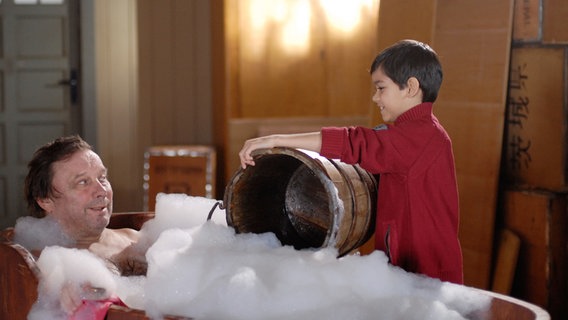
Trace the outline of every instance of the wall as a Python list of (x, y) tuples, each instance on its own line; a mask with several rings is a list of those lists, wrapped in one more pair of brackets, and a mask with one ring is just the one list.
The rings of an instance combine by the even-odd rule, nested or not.
[[(94, 54), (95, 92), (92, 96), (96, 105), (95, 112), (87, 108), (86, 127), (89, 138), (94, 130), (97, 149), (108, 168), (114, 191), (114, 211), (138, 211), (143, 209), (143, 178), (144, 152), (148, 147), (156, 145), (212, 144), (212, 129), (211, 82), (209, 1), (155, 1), (133, 0), (121, 1), (99, 0), (89, 3), (94, 9)], [(96, 131), (89, 122), (95, 119), (88, 117), (96, 117)], [(89, 49), (89, 40), (84, 40), (84, 49)]]
[(94, 44), (95, 85), (96, 119), (97, 128), (96, 132), (97, 150), (109, 170), (109, 175), (114, 189), (114, 212), (135, 210), (141, 206), (141, 182), (137, 183), (141, 176), (141, 156), (138, 150), (138, 129), (137, 125), (138, 109), (138, 86), (137, 59), (138, 53), (136, 49), (137, 38), (136, 27), (136, 0), (130, 0), (122, 1), (98, 0), (94, 2)]
[(140, 133), (144, 145), (167, 144), (208, 144), (212, 142), (211, 73), (211, 58), (210, 5), (206, 0), (192, 1), (171, 0), (165, 1), (138, 0), (138, 18), (139, 86), (140, 126), (148, 129)]
[[(225, 103), (223, 111), (226, 134), (223, 138), (226, 153), (224, 159), (226, 181), (238, 170), (238, 151), (245, 140), (259, 135), (259, 127), (263, 125), (265, 132), (274, 132), (295, 127), (295, 131), (316, 130), (327, 124), (345, 125), (366, 124), (379, 120), (370, 118), (372, 89), (368, 69), (377, 52), (376, 44), (378, 1), (372, 1), (370, 7), (359, 8), (356, 1), (344, 3), (344, 10), (355, 9), (353, 15), (359, 18), (351, 28), (340, 28), (334, 24), (331, 9), (323, 6), (321, 1), (287, 2), (288, 6), (280, 9), (283, 17), (297, 17), (295, 10), (310, 10), (310, 18), (297, 21), (273, 18), (279, 14), (269, 6), (262, 12), (250, 13), (259, 2), (227, 0), (222, 7), (224, 14), (223, 44), (225, 55), (224, 59), (225, 69), (219, 77), (224, 83), (224, 88), (216, 92), (224, 95)], [(285, 35), (291, 26), (297, 27), (294, 39), (307, 39), (287, 44)], [(307, 124), (295, 125), (298, 118), (306, 118)], [(265, 128), (276, 123), (279, 128)], [(295, 4), (302, 4), (306, 6), (298, 9)]]
[[(145, 129), (138, 132), (139, 146), (138, 164), (142, 164), (144, 152), (151, 146), (168, 145), (213, 145), (213, 121), (211, 61), (211, 4), (206, 0), (187, 1), (179, 0), (158, 1), (138, 0), (138, 13), (139, 91), (139, 116), (137, 126)], [(140, 166), (139, 177), (140, 186), (143, 172)]]

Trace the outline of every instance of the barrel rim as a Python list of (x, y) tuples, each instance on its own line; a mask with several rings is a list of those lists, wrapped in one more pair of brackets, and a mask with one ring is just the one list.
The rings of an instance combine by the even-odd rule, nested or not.
[[(326, 201), (329, 211), (329, 218), (327, 231), (322, 243), (317, 245), (321, 247), (334, 247), (338, 252), (338, 257), (342, 256), (368, 241), (374, 230), (374, 217), (376, 209), (376, 195), (378, 184), (374, 176), (356, 164), (343, 163), (340, 159), (333, 159), (322, 156), (316, 152), (300, 148), (282, 147), (256, 149), (250, 154), (258, 165), (260, 159), (271, 156), (289, 156), (312, 172), (322, 185), (327, 194), (335, 194), (335, 197), (331, 197)], [(348, 178), (352, 176), (358, 176), (360, 187), (367, 195), (367, 202), (362, 204), (368, 211), (366, 221), (357, 221), (358, 225), (367, 231), (356, 241), (349, 243), (340, 241), (342, 236), (350, 236), (354, 227), (353, 220), (360, 219), (355, 207), (351, 208), (348, 203), (344, 203), (345, 199), (350, 199), (354, 201), (353, 182)], [(247, 169), (240, 168), (233, 175), (229, 183), (225, 188), (224, 198), (227, 224), (239, 232), (238, 227), (234, 225), (235, 217), (231, 205), (233, 197), (231, 187), (237, 186)], [(340, 230), (339, 225), (343, 223), (347, 215), (351, 215), (350, 228), (347, 232)], [(354, 167), (347, 178), (343, 171), (345, 166)], [(370, 187), (375, 191), (369, 190)]]
[[(306, 165), (317, 177), (321, 181), (323, 186), (329, 194), (339, 192), (325, 169), (325, 163), (332, 165), (328, 159), (315, 152), (299, 148), (281, 147), (275, 147), (273, 148), (262, 148), (254, 150), (251, 154), (255, 162), (264, 157), (275, 155), (285, 155), (290, 156)], [(246, 169), (239, 168), (230, 181), (225, 190), (224, 200), (225, 206), (227, 224), (234, 228), (233, 219), (231, 213), (231, 204), (232, 194), (228, 190), (230, 186), (238, 182), (245, 173)], [(335, 224), (343, 218), (345, 209), (340, 197), (330, 197), (331, 203), (330, 208), (330, 218), (329, 225)], [(334, 241), (337, 228), (328, 228), (326, 235), (322, 243), (322, 247), (330, 245)]]

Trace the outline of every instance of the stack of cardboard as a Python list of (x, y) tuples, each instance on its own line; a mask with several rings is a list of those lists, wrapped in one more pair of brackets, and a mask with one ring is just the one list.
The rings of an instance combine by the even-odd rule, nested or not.
[(546, 308), (553, 318), (561, 318), (568, 313), (568, 224), (568, 158), (568, 122), (567, 89), (568, 29), (556, 27), (562, 24), (568, 11), (568, 2), (557, 0), (516, 0), (514, 23), (514, 40), (512, 46), (503, 166), (502, 220), (504, 227), (516, 233), (522, 239), (512, 295)]

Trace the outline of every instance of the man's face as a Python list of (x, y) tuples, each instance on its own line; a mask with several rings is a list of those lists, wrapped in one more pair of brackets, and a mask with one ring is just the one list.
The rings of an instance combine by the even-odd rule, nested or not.
[(99, 236), (102, 231), (108, 224), (112, 210), (112, 204), (113, 194), (111, 185), (107, 178), (107, 170), (100, 158), (96, 153), (90, 150), (80, 150), (66, 160), (55, 162), (52, 166), (53, 174), (52, 187), (54, 192), (50, 198), (37, 201), (51, 217), (57, 220), (68, 235), (77, 239), (84, 237)]

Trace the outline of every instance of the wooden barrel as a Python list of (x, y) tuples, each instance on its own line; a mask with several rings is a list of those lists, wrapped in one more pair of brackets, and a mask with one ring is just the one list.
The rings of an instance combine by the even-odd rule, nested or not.
[(224, 202), (228, 225), (233, 227), (237, 233), (258, 233), (273, 232), (284, 245), (291, 245), (298, 249), (334, 246), (338, 251), (338, 256), (342, 256), (357, 248), (367, 241), (374, 232), (377, 192), (377, 180), (369, 173), (358, 166), (346, 164), (340, 161), (323, 157), (316, 153), (300, 149), (278, 148), (255, 150), (252, 155), (256, 164), (237, 171), (226, 188)]

